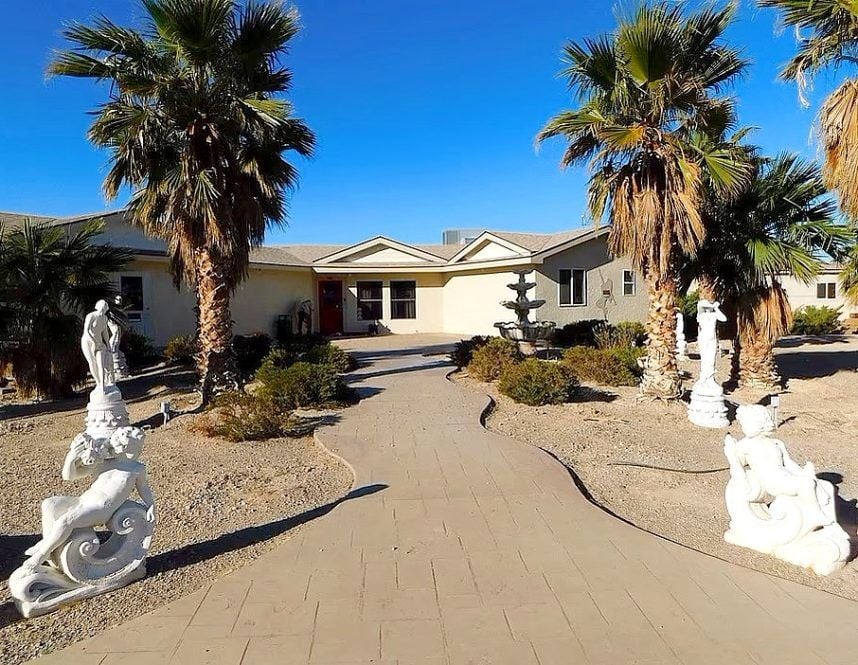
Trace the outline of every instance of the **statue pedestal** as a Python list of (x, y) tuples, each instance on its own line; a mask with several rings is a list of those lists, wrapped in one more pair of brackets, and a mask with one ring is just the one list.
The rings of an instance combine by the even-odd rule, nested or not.
[(729, 421), (727, 417), (727, 410), (723, 395), (723, 387), (713, 382), (706, 382), (701, 385), (699, 381), (692, 388), (690, 403), (688, 409), (688, 419), (694, 424), (701, 427), (714, 428), (725, 428), (729, 426)]
[(96, 439), (108, 439), (118, 428), (129, 426), (129, 415), (120, 391), (116, 386), (109, 386), (107, 391), (103, 392), (97, 388), (91, 392), (87, 408), (86, 425), (85, 433)]

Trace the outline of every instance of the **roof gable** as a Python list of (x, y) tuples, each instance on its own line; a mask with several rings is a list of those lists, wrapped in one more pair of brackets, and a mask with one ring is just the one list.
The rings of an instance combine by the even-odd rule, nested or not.
[(450, 259), (450, 263), (473, 261), (486, 261), (525, 257), (530, 255), (530, 250), (522, 246), (489, 232), (484, 232), (473, 241), (465, 246)]
[(318, 259), (317, 263), (323, 264), (340, 263), (373, 264), (433, 263), (443, 263), (444, 259), (419, 248), (392, 240), (382, 236), (378, 237), (350, 246)]

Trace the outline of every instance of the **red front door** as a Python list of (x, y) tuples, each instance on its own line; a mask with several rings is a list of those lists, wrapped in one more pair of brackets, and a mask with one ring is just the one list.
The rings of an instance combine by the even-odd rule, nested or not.
[(324, 335), (335, 335), (343, 332), (343, 285), (341, 281), (321, 281), (319, 285), (319, 316), (320, 332)]

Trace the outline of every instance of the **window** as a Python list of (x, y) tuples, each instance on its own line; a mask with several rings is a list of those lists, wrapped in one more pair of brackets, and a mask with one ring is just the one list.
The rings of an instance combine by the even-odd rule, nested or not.
[(142, 311), (144, 307), (143, 282), (142, 276), (134, 276), (122, 275), (120, 278), (120, 294), (122, 298), (123, 307), (128, 311)]
[(373, 321), (377, 321), (383, 318), (383, 286), (381, 281), (362, 281), (357, 283), (357, 312), (359, 320)]
[(636, 293), (636, 281), (635, 272), (632, 270), (623, 270), (623, 296), (634, 296)]
[(416, 319), (416, 281), (390, 281), (391, 319)]
[(559, 304), (562, 306), (583, 306), (587, 304), (586, 289), (586, 271), (582, 269), (565, 269), (559, 271)]
[(827, 283), (821, 282), (817, 284), (817, 299), (836, 299), (836, 282), (829, 282)]

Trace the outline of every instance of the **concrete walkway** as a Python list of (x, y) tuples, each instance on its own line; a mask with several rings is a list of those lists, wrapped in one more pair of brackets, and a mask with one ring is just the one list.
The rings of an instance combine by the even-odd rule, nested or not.
[(354, 377), (368, 398), (345, 412), (341, 423), (320, 433), (320, 440), (355, 466), (358, 487), (369, 486), (364, 495), (345, 502), (280, 547), (206, 589), (38, 662), (84, 665), (240, 665), (500, 665), (708, 665), (851, 665), (858, 661), (858, 604), (811, 589), (744, 569), (679, 547), (630, 527), (594, 508), (577, 491), (564, 467), (538, 450), (483, 430), (478, 421), (486, 400), (447, 381), (443, 357), (424, 356), (422, 349), (401, 348), (409, 339), (391, 337), (360, 342), (366, 365)]

